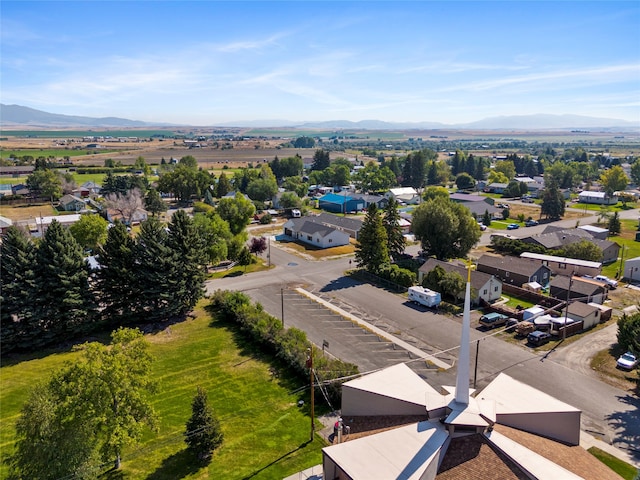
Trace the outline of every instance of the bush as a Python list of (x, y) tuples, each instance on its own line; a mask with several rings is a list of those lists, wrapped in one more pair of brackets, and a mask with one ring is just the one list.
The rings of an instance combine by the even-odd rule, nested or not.
[[(309, 342), (304, 332), (294, 327), (283, 329), (281, 321), (265, 312), (260, 304), (253, 304), (248, 296), (241, 292), (217, 290), (211, 297), (210, 308), (225, 319), (237, 323), (242, 331), (246, 332), (260, 346), (280, 358), (300, 376), (308, 376), (309, 372), (307, 364)], [(359, 373), (357, 366), (337, 359), (328, 358), (319, 354), (318, 349), (312, 346), (313, 350), (315, 370), (322, 370), (322, 378), (318, 378), (319, 381), (327, 381)], [(326, 389), (331, 402), (339, 404), (341, 392), (341, 381), (329, 383)]]
[(270, 224), (272, 221), (272, 217), (271, 215), (267, 213), (260, 218), (259, 222), (264, 225), (265, 224)]
[(410, 270), (402, 268), (395, 264), (386, 264), (381, 267), (377, 273), (380, 277), (407, 288), (415, 284), (416, 280), (416, 274)]
[(204, 202), (196, 201), (194, 202), (193, 203), (193, 213), (207, 213), (211, 211), (215, 211), (214, 207)]

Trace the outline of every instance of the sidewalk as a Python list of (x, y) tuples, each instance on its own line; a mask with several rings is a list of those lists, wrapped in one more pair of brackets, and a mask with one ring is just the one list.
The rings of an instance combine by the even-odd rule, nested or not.
[(586, 450), (592, 447), (595, 447), (608, 453), (613, 456), (630, 464), (640, 469), (640, 462), (625, 451), (615, 447), (590, 435), (583, 431), (581, 431), (580, 440), (580, 446)]

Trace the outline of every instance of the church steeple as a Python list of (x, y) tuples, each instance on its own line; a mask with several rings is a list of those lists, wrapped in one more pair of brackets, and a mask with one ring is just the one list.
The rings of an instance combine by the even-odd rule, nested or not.
[(469, 378), (470, 374), (469, 370), (470, 356), (469, 346), (470, 340), (470, 303), (471, 289), (470, 285), (471, 269), (471, 263), (468, 266), (466, 289), (464, 304), (464, 309), (458, 361), (455, 394), (455, 401), (460, 404), (469, 405)]

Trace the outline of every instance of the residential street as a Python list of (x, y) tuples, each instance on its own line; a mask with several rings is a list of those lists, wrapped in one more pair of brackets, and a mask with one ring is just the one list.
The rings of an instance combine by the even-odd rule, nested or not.
[[(363, 331), (321, 306), (314, 306), (294, 291), (294, 287), (301, 287), (396, 338), (455, 367), (460, 333), (460, 318), (442, 315), (410, 305), (403, 296), (345, 277), (344, 273), (349, 267), (349, 257), (330, 260), (310, 261), (283, 250), (271, 240), (271, 263), (277, 267), (267, 271), (207, 282), (207, 290), (228, 289), (244, 291), (275, 317), (280, 318), (284, 308), (285, 326), (295, 326), (306, 331), (310, 339), (320, 347), (325, 339), (329, 344), (327, 352), (357, 364), (362, 372), (405, 361), (435, 387), (454, 383), (455, 368), (442, 371), (422, 361), (416, 361), (417, 356), (397, 346), (392, 341), (385, 341)], [(480, 339), (476, 383), (480, 390), (501, 371), (582, 410), (582, 428), (597, 438), (612, 444), (634, 456), (636, 463), (640, 466), (640, 402), (638, 398), (601, 381), (589, 371), (588, 360), (595, 352), (608, 347), (615, 338), (616, 326), (610, 327), (548, 354), (538, 354), (526, 347), (508, 342), (475, 328), (479, 314), (472, 315), (471, 344), (471, 372), (474, 379), (475, 346)], [(638, 210), (624, 212), (624, 218), (637, 218)], [(514, 231), (530, 233), (538, 226)], [(580, 224), (590, 223), (586, 218)]]

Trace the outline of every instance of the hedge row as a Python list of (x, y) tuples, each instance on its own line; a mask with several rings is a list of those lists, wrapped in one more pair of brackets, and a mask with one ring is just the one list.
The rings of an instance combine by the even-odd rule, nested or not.
[[(295, 373), (304, 378), (309, 378), (309, 370), (307, 364), (308, 348), (313, 348), (314, 370), (316, 371), (317, 381), (323, 381), (336, 379), (357, 374), (358, 370), (357, 366), (337, 359), (332, 359), (327, 357), (307, 339), (305, 332), (294, 327), (283, 329), (281, 320), (266, 313), (260, 303), (253, 304), (248, 296), (241, 292), (217, 290), (211, 297), (210, 308), (224, 319), (237, 323), (242, 331), (246, 333), (255, 342), (267, 351), (274, 354), (285, 362)], [(338, 408), (340, 404), (341, 387), (342, 381), (338, 381), (328, 384), (326, 390), (333, 407)]]
[(395, 264), (386, 264), (381, 266), (377, 273), (377, 275), (385, 279), (404, 287), (408, 287), (413, 286), (416, 282), (416, 275), (413, 271), (403, 268), (402, 268)]

